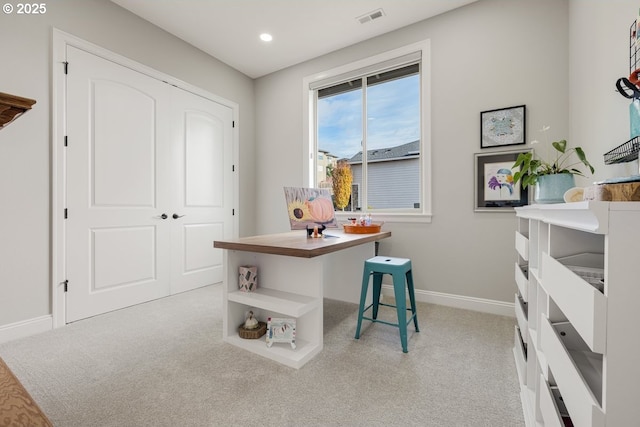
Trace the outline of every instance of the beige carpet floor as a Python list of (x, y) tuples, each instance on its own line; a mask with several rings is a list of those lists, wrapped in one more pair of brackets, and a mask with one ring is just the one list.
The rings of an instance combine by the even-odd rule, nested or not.
[(354, 340), (358, 305), (325, 299), (325, 325), (324, 350), (300, 370), (291, 369), (222, 342), (221, 285), (215, 285), (80, 321), (62, 328), (0, 345), (0, 354), (55, 425), (60, 427), (159, 426), (458, 426), (516, 427), (524, 425), (517, 378), (512, 351), (515, 319), (422, 303), (417, 306), (421, 333), (414, 333), (410, 326), (409, 353), (402, 353), (397, 328), (365, 322), (360, 340)]

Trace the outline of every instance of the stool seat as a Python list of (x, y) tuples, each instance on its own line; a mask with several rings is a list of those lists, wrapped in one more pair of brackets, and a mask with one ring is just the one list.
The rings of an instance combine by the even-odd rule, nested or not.
[[(358, 321), (355, 338), (359, 340), (362, 320), (368, 320), (374, 323), (382, 323), (399, 328), (402, 347), (404, 353), (408, 353), (407, 344), (407, 325), (413, 320), (415, 332), (419, 332), (412, 272), (411, 259), (381, 256), (376, 256), (365, 261), (364, 266)], [(395, 299), (395, 305), (387, 304), (380, 301), (383, 274), (392, 275)], [(396, 308), (398, 323), (393, 323), (377, 319), (379, 306), (383, 306)], [(373, 277), (373, 302), (365, 307), (370, 277)], [(409, 292), (410, 307), (406, 308), (406, 296), (405, 289)], [(368, 317), (363, 314), (372, 308), (372, 316)], [(407, 320), (407, 311), (412, 312)]]
[(370, 258), (365, 261), (365, 266), (368, 265), (376, 270), (373, 271), (391, 274), (395, 272), (400, 272), (404, 274), (407, 271), (411, 270), (411, 260), (406, 258), (402, 258), (381, 256), (377, 256)]

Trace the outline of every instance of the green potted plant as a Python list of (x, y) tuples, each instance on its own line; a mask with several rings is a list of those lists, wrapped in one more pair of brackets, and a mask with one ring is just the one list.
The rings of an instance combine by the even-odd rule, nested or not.
[[(587, 159), (582, 147), (567, 148), (567, 140), (561, 140), (550, 143), (553, 150), (552, 161), (548, 161), (536, 155), (535, 148), (529, 152), (520, 154), (511, 169), (521, 168), (514, 173), (514, 184), (521, 180), (523, 188), (536, 184), (535, 201), (539, 203), (560, 203), (564, 201), (564, 193), (575, 185), (574, 175), (585, 176), (583, 172), (575, 167), (579, 165), (584, 165), (594, 174), (594, 168)], [(545, 132), (551, 127), (545, 125), (540, 131)], [(549, 151), (549, 144), (545, 144), (546, 155)], [(531, 141), (532, 145), (538, 144), (538, 141)]]

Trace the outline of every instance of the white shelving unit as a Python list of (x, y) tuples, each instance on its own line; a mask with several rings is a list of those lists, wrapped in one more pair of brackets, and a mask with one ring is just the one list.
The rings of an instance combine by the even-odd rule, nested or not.
[[(247, 237), (234, 240), (214, 242), (214, 247), (224, 249), (223, 322), (223, 340), (244, 349), (296, 369), (301, 367), (323, 350), (323, 299), (328, 298), (356, 303), (359, 302), (364, 261), (374, 255), (374, 242), (391, 236), (390, 231), (368, 234), (346, 234), (338, 230), (331, 230), (331, 237), (317, 239), (307, 238), (305, 230), (295, 232)], [(268, 348), (264, 337), (260, 339), (244, 339), (239, 337), (238, 328), (244, 323), (246, 314), (251, 309), (259, 320), (264, 322), (269, 317), (296, 318), (296, 349), (292, 348), (289, 344), (277, 343)], [(240, 266), (256, 266), (258, 270), (258, 289), (253, 292), (241, 292), (238, 288), (238, 270)]]
[(521, 397), (527, 426), (625, 426), (640, 425), (640, 407), (637, 390), (640, 380), (640, 340), (636, 331), (640, 324), (640, 282), (640, 202), (585, 202), (551, 205), (532, 205), (516, 209), (517, 216), (515, 281), (517, 285), (515, 300), (516, 319), (514, 355), (521, 388)]
[[(270, 359), (294, 368), (300, 368), (323, 349), (323, 320), (322, 299), (323, 261), (322, 257), (308, 259), (241, 251), (225, 251), (225, 263), (227, 267), (224, 293), (223, 316), (223, 339), (227, 342)], [(266, 347), (265, 339), (241, 339), (238, 334), (238, 327), (245, 321), (245, 313), (250, 309), (257, 310), (260, 320), (264, 321), (268, 316), (296, 318), (296, 350), (287, 344), (274, 344), (271, 348)], [(238, 287), (238, 266), (249, 265), (258, 266), (258, 289), (254, 292), (239, 292)]]

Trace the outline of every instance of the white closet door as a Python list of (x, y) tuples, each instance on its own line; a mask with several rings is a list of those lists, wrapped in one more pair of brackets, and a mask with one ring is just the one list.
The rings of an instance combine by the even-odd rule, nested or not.
[(66, 321), (69, 322), (180, 292), (222, 281), (222, 250), (213, 248), (213, 241), (232, 238), (233, 174), (233, 112), (231, 108), (169, 85), (131, 69), (73, 47), (67, 46), (68, 73), (67, 78), (67, 132), (69, 144), (65, 151), (66, 186), (65, 255), (68, 286), (66, 297)]
[[(70, 65), (67, 80), (67, 115), (66, 182), (68, 218), (66, 222), (66, 264), (68, 287), (66, 302), (66, 321), (69, 322), (165, 296), (170, 295), (170, 255), (171, 199), (169, 177), (166, 171), (169, 157), (171, 124), (169, 106), (170, 86), (107, 60), (69, 46), (66, 54)], [(163, 212), (168, 219), (162, 219)]]
[(233, 165), (232, 146), (233, 116), (232, 109), (212, 101), (172, 87), (172, 114), (176, 121), (172, 149), (172, 161), (175, 166), (172, 191), (176, 197), (173, 211), (169, 214), (172, 225), (171, 287), (172, 293), (184, 291), (222, 281), (223, 261), (222, 249), (213, 249), (213, 241), (232, 238), (232, 193)]

